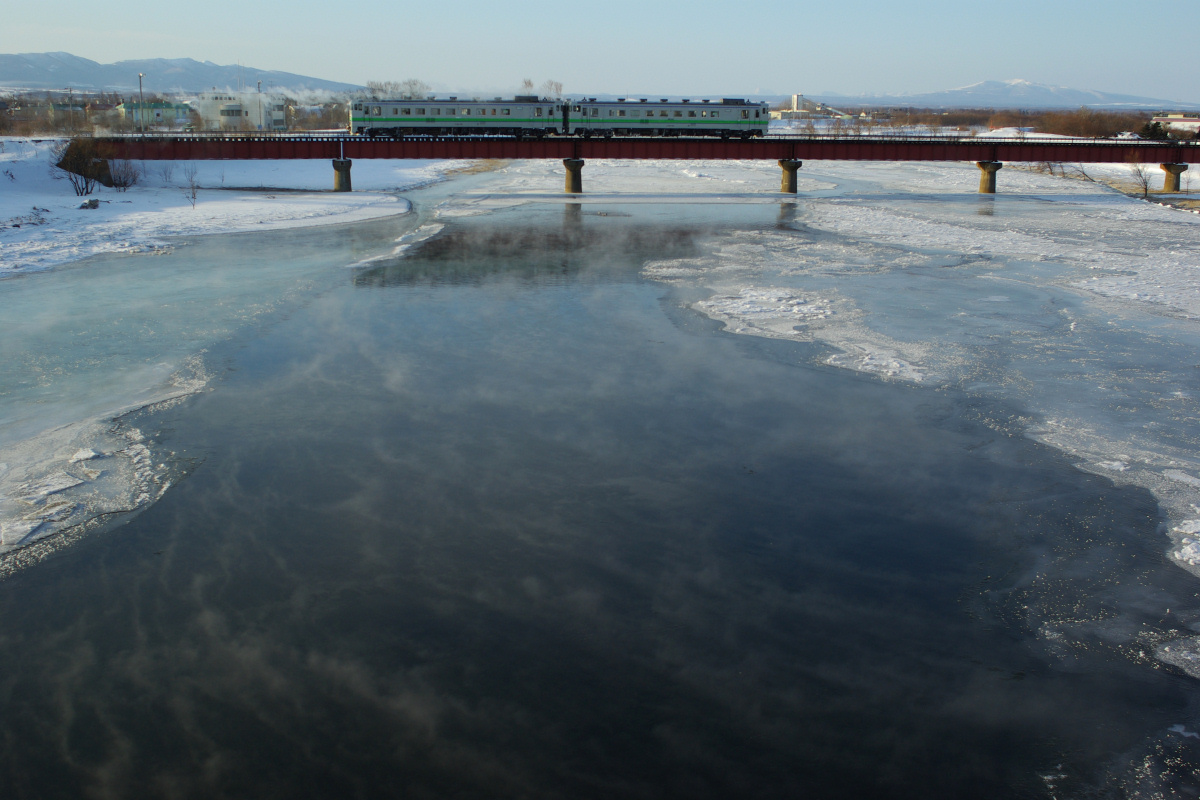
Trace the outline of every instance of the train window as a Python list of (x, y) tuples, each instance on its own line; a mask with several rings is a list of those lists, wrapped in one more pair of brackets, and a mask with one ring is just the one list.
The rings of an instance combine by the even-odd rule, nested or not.
[(424, 116), (425, 114), (425, 109), (423, 108), (417, 108), (415, 112), (417, 116)]
[(618, 116), (620, 117), (624, 117), (626, 116), (626, 112), (623, 108), (618, 111)]
[(456, 113), (456, 109), (452, 108), (448, 108), (446, 112), (448, 116), (454, 116)]
[[(402, 108), (400, 112), (404, 115), (411, 115), (411, 108)], [(395, 114), (395, 109), (393, 109), (393, 114)]]
[(497, 114), (497, 110), (494, 108), (492, 108), (490, 112), (492, 116), (495, 116)]
[(693, 117), (693, 118), (697, 116), (695, 111), (693, 110), (688, 110), (688, 117)]
[(591, 110), (591, 116), (593, 117), (597, 117), (598, 115), (599, 109), (594, 107)]
[(682, 117), (683, 115), (683, 111), (678, 109), (674, 111), (674, 116), (677, 117)]
[(719, 116), (719, 112), (715, 110), (711, 112), (711, 116), (712, 118), (716, 118)]
[(470, 112), (470, 108), (463, 108), (462, 111), (462, 115), (467, 116), (469, 116)]
[(756, 109), (755, 112), (755, 117), (756, 119), (760, 118), (760, 111)]
[(667, 117), (668, 115), (667, 111), (665, 110), (660, 110), (659, 113), (659, 117)]
[(539, 117), (543, 116), (543, 108), (541, 107), (536, 107), (535, 110), (535, 117)]
[(701, 117), (707, 117), (708, 113), (706, 110), (702, 110), (701, 113)]
[(579, 112), (581, 111), (581, 107), (580, 105), (576, 105), (572, 108), (574, 112)]
[(741, 118), (744, 119), (749, 119), (749, 111), (747, 110), (742, 110), (741, 113)]
[(502, 115), (506, 116), (510, 115), (510, 109), (508, 108), (504, 108), (500, 111)]
[(381, 116), (381, 106), (373, 106), (371, 112), (372, 116)]
[(353, 106), (353, 110), (356, 111), (361, 111), (363, 107), (364, 106), (360, 103), (355, 103)]

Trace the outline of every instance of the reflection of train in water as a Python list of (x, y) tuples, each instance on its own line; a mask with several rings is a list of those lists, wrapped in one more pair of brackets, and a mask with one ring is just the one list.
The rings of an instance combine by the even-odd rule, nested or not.
[(519, 95), (511, 100), (463, 100), (453, 97), (445, 99), (364, 100), (352, 102), (350, 115), (351, 133), (373, 137), (403, 138), (412, 136), (489, 135), (525, 137), (562, 136), (718, 136), (722, 138), (748, 138), (764, 136), (769, 120), (768, 105), (740, 99), (662, 101), (636, 100), (599, 101), (595, 98), (575, 100), (552, 100)]

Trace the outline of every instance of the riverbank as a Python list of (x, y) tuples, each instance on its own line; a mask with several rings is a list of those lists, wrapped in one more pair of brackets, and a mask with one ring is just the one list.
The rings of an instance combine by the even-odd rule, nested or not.
[[(305, 160), (263, 161), (133, 162), (140, 178), (127, 192), (98, 186), (89, 198), (77, 197), (62, 173), (51, 166), (51, 152), (56, 140), (0, 137), (0, 277), (52, 268), (62, 264), (105, 253), (152, 253), (169, 251), (168, 237), (301, 227), (359, 221), (408, 212), (410, 205), (396, 193), (439, 180), (457, 166), (457, 162), (385, 160), (356, 171), (354, 193), (332, 193), (332, 170), (328, 162)], [(87, 198), (99, 201), (96, 209), (80, 208)], [(193, 170), (197, 189), (193, 197), (189, 173)]]

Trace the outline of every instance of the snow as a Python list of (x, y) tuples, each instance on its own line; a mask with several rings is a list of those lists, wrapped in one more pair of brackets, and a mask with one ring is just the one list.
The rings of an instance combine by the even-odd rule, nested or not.
[[(333, 169), (326, 160), (135, 162), (142, 176), (137, 186), (125, 193), (99, 186), (92, 196), (100, 201), (97, 210), (82, 209), (68, 182), (51, 167), (50, 152), (56, 141), (0, 137), (0, 275), (45, 269), (98, 254), (158, 252), (169, 249), (169, 237), (176, 236), (343, 223), (407, 212), (410, 206), (397, 192), (440, 179), (455, 162), (379, 160), (353, 170), (354, 193), (332, 193)], [(200, 186), (194, 207), (187, 196), (185, 172), (193, 166)]]

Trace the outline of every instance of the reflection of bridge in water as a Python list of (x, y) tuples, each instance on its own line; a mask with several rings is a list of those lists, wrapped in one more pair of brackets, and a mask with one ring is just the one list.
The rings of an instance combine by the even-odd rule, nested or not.
[(451, 137), (384, 140), (348, 136), (252, 135), (209, 135), (97, 137), (93, 140), (104, 158), (138, 160), (331, 159), (335, 173), (334, 190), (350, 191), (350, 166), (353, 159), (561, 159), (567, 169), (566, 192), (582, 193), (582, 167), (587, 159), (775, 160), (783, 171), (781, 192), (796, 193), (796, 173), (804, 160), (913, 161), (974, 161), (981, 170), (980, 193), (995, 193), (997, 172), (1005, 162), (1096, 163), (1158, 163), (1165, 172), (1164, 192), (1179, 192), (1179, 176), (1200, 152), (1200, 142), (1085, 139), (1044, 139), (845, 137), (768, 137), (743, 141), (712, 138), (566, 138)]

